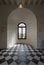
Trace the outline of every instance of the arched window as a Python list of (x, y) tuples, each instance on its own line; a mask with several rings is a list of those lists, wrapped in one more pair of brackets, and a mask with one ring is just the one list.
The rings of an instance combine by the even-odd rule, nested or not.
[(18, 39), (26, 39), (26, 24), (22, 22), (18, 24)]

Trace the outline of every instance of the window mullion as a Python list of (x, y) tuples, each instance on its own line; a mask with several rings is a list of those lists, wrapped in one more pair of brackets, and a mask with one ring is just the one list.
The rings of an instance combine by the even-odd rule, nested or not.
[(21, 28), (21, 38), (23, 38), (23, 28)]

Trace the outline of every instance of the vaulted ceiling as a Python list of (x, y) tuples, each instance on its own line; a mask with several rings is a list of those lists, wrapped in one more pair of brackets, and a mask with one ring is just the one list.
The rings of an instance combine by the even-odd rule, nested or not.
[(44, 0), (4, 0), (0, 0), (0, 5), (9, 5), (7, 4), (12, 5), (16, 5), (17, 6), (18, 5), (20, 1), (22, 1), (22, 2), (24, 6), (35, 5), (33, 6), (37, 5), (44, 6)]

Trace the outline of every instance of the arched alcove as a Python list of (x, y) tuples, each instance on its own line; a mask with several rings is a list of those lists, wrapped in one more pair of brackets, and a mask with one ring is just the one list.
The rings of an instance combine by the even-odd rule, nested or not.
[[(25, 43), (23, 44), (27, 43), (25, 44), (30, 44), (35, 48), (37, 48), (37, 21), (36, 17), (33, 12), (28, 9), (24, 8), (20, 8), (22, 9), (18, 8), (14, 10), (9, 14), (8, 18), (7, 29), (7, 46), (8, 48), (13, 46), (17, 43)], [(27, 38), (23, 40), (24, 39), (18, 39), (17, 34), (18, 36), (17, 29), (17, 25), (21, 22), (22, 22), (26, 23), (27, 27)]]

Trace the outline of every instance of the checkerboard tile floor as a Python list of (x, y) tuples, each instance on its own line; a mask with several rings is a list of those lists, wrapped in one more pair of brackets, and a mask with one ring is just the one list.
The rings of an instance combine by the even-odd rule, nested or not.
[(15, 45), (15, 47), (7, 49), (4, 49), (0, 50), (0, 65), (44, 65), (44, 50), (37, 50), (31, 49), (33, 48), (29, 45), (23, 44), (19, 44)]

